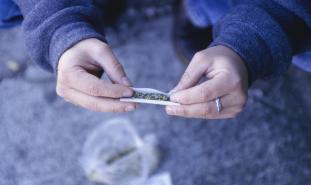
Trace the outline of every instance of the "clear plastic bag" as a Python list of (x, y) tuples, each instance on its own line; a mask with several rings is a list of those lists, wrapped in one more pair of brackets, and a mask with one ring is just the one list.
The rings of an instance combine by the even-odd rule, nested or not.
[(98, 126), (88, 137), (84, 145), (81, 161), (82, 166), (88, 178), (93, 182), (102, 183), (109, 185), (138, 185), (144, 183), (154, 169), (155, 170), (159, 162), (159, 153), (157, 147), (157, 142), (155, 136), (151, 135), (146, 136), (145, 139), (140, 138), (134, 128), (128, 120), (124, 119), (112, 119)]

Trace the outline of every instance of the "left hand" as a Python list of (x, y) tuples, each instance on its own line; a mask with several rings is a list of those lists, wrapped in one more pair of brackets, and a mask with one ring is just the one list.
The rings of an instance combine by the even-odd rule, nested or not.
[[(221, 119), (232, 118), (242, 111), (247, 100), (247, 95), (248, 81), (247, 70), (244, 62), (239, 55), (229, 48), (225, 46), (221, 45), (206, 49), (195, 54), (177, 86), (174, 89), (175, 93), (171, 94), (171, 100), (181, 104), (181, 106), (166, 106), (166, 112), (170, 115), (192, 118), (215, 119)], [(215, 101), (219, 96), (220, 98), (222, 106), (222, 111), (218, 113)], [(199, 82), (203, 77), (207, 77), (207, 80), (199, 84)]]
[[(98, 112), (124, 112), (133, 111), (138, 106), (134, 103), (128, 103), (119, 101), (119, 97), (131, 97), (134, 91), (130, 88), (131, 84), (121, 64), (120, 64), (110, 48), (106, 43), (94, 38), (86, 39), (79, 42), (62, 54), (58, 64), (58, 70), (56, 90), (58, 95), (62, 97), (67, 101), (87, 109)], [(103, 80), (100, 78), (103, 72), (106, 73), (110, 80)]]

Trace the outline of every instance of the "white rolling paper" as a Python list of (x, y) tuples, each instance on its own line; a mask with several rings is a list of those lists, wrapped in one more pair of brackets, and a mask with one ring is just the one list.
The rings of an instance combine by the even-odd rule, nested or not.
[(126, 98), (121, 98), (120, 101), (127, 102), (131, 102), (149, 104), (162, 105), (166, 106), (168, 105), (172, 105), (177, 106), (181, 104), (169, 101), (170, 93), (161, 92), (161, 91), (149, 88), (133, 88), (134, 92), (134, 94), (132, 97)]

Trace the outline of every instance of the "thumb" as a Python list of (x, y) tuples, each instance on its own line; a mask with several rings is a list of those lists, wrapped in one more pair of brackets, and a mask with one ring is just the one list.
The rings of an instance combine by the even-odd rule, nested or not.
[(122, 84), (126, 86), (132, 86), (132, 84), (126, 74), (123, 67), (119, 62), (109, 47), (110, 46), (104, 45), (103, 49), (99, 54), (95, 56), (95, 59), (98, 63), (104, 70), (107, 74), (110, 80), (114, 83)]
[(206, 71), (206, 64), (205, 64), (198, 59), (198, 57), (194, 56), (194, 57), (190, 63), (185, 71), (176, 87), (171, 91), (175, 92), (178, 91), (192, 87), (197, 84), (205, 73)]

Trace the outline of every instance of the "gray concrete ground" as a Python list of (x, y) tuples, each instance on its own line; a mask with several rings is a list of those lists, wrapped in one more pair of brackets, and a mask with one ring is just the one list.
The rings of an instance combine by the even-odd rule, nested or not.
[[(96, 125), (112, 117), (123, 117), (132, 121), (142, 135), (153, 131), (159, 137), (162, 154), (162, 164), (159, 171), (171, 171), (174, 185), (246, 185), (250, 184), (281, 185), (293, 184), (306, 185), (311, 184), (311, 97), (311, 75), (292, 67), (283, 78), (271, 81), (261, 81), (255, 84), (250, 90), (248, 104), (244, 112), (235, 119), (214, 121), (206, 120), (185, 119), (167, 116), (161, 106), (143, 105), (135, 112), (122, 114), (96, 113), (87, 111), (69, 104), (56, 96), (55, 91), (55, 79), (53, 75), (43, 72), (34, 65), (29, 63), (22, 46), (20, 28), (0, 31), (0, 139), (0, 185), (92, 185), (85, 177), (79, 164), (79, 158), (84, 141), (87, 136)], [(170, 42), (170, 31), (171, 19), (166, 17), (147, 23), (140, 28), (142, 32), (131, 38), (125, 43), (114, 48), (116, 54), (134, 83), (138, 87), (149, 87), (167, 91), (171, 89), (177, 82), (185, 67), (177, 60)], [(21, 63), (23, 67), (15, 71), (7, 63), (12, 60)]]

